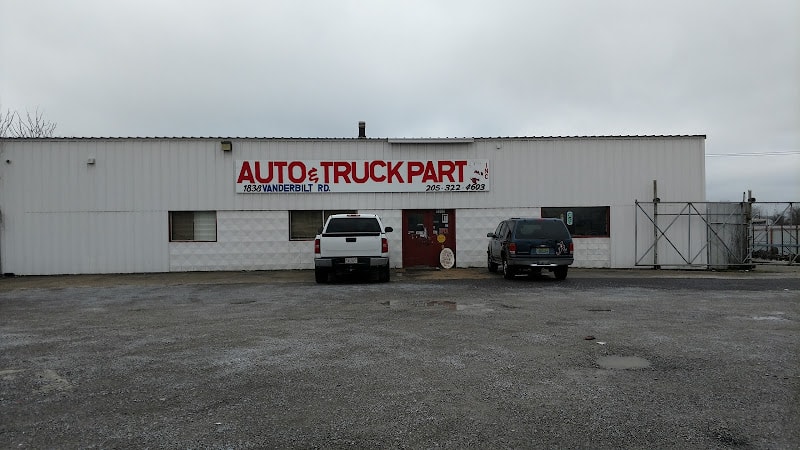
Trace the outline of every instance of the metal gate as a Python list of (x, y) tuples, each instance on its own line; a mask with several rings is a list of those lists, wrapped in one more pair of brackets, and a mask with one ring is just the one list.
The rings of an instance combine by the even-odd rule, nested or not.
[(720, 269), (751, 267), (757, 264), (798, 264), (800, 233), (800, 207), (794, 202), (662, 202), (657, 200), (652, 202), (636, 202), (635, 241), (635, 266)]

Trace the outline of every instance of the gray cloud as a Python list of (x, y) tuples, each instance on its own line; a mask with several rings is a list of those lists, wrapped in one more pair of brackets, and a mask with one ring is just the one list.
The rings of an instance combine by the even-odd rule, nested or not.
[[(656, 134), (707, 134), (707, 154), (800, 150), (800, 5), (795, 0), (672, 2), (607, 1), (466, 1), (312, 2), (204, 1), (178, 2), (85, 0), (72, 2), (0, 0), (0, 105), (9, 109), (41, 108), (58, 126), (58, 134), (85, 136), (270, 136), (325, 137), (355, 136), (357, 120), (366, 120), (370, 137)], [(797, 157), (765, 155), (754, 164), (751, 157), (707, 157), (708, 200), (730, 199), (749, 188), (763, 192), (759, 198), (800, 200)], [(752, 172), (753, 164), (767, 169)]]

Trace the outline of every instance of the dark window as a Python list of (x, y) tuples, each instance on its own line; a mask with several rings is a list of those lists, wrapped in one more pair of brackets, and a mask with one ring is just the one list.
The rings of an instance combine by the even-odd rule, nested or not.
[(508, 222), (503, 222), (502, 224), (502, 228), (500, 234), (502, 238), (506, 239), (510, 238), (510, 232), (511, 230)]
[(337, 214), (355, 214), (356, 210), (300, 210), (298, 211), (290, 211), (289, 219), (290, 221), (290, 240), (313, 240), (320, 229), (330, 215)]
[(555, 221), (533, 220), (525, 220), (517, 223), (515, 233), (515, 237), (519, 239), (568, 239), (569, 237), (567, 230), (562, 223)]
[(565, 223), (572, 236), (583, 237), (606, 237), (610, 236), (610, 207), (606, 206), (598, 207), (542, 207), (541, 212), (542, 218), (559, 218)]
[(171, 211), (169, 214), (169, 223), (170, 241), (179, 241), (214, 242), (217, 240), (216, 211)]
[(343, 218), (341, 219), (331, 219), (326, 230), (326, 233), (357, 232), (381, 233), (381, 230), (378, 221), (374, 218)]

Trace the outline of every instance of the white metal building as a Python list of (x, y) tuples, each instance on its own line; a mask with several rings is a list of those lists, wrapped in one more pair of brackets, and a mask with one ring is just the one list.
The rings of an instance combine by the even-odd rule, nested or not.
[(445, 246), (455, 251), (457, 267), (485, 266), (487, 237), (501, 219), (513, 217), (563, 217), (575, 237), (576, 267), (626, 268), (635, 266), (636, 200), (652, 201), (654, 180), (658, 181), (658, 196), (665, 201), (705, 201), (704, 135), (684, 136), (621, 136), (408, 139), (364, 138), (108, 138), (0, 139), (0, 271), (17, 275), (239, 270), (313, 269), (313, 236), (327, 214), (344, 211), (377, 213), (394, 231), (390, 236), (392, 267), (437, 265), (439, 252)]

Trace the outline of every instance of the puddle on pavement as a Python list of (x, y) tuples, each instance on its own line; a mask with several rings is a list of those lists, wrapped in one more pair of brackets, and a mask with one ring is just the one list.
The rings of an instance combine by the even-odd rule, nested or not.
[(442, 307), (449, 310), (459, 310), (464, 309), (456, 303), (458, 302), (446, 300), (416, 300), (411, 302), (390, 300), (386, 302), (382, 302), (383, 305), (391, 307), (402, 307), (406, 306), (419, 307)]
[(425, 306), (430, 307), (441, 306), (447, 309), (452, 310), (456, 310), (457, 308), (457, 303), (454, 301), (428, 301)]
[[(495, 309), (483, 303), (460, 303), (450, 300), (389, 300), (379, 303), (382, 305), (394, 309), (423, 308), (428, 308), (432, 310), (442, 309), (452, 311), (457, 311), (461, 312), (468, 311), (472, 313), (485, 313), (494, 312)], [(503, 305), (506, 308), (516, 308), (507, 306)]]
[(651, 365), (649, 361), (643, 358), (630, 356), (606, 356), (598, 359), (597, 364), (606, 369), (632, 369), (649, 368)]

